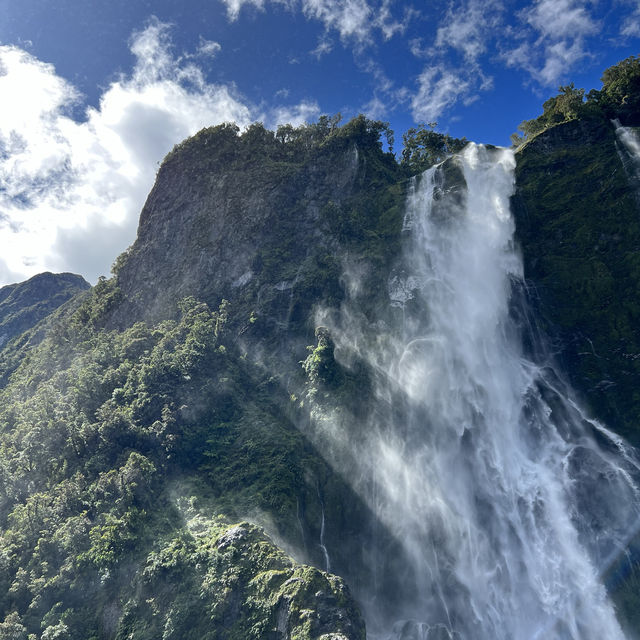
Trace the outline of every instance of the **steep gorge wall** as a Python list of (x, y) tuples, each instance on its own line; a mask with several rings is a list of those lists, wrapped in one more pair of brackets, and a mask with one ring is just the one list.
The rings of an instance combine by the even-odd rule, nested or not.
[[(399, 251), (407, 180), (391, 154), (385, 154), (363, 118), (320, 143), (289, 153), (271, 138), (263, 147), (220, 127), (205, 131), (179, 145), (164, 163), (141, 215), (137, 241), (116, 263), (112, 305), (105, 315), (106, 326), (123, 328), (141, 320), (152, 323), (177, 316), (177, 302), (190, 295), (216, 309), (224, 299), (227, 313), (225, 348), (233, 366), (224, 372), (211, 369), (211, 378), (224, 377), (225, 391), (218, 394), (211, 385), (194, 388), (177, 419), (203, 434), (204, 461), (192, 466), (224, 514), (257, 520), (300, 558), (348, 577), (355, 592), (378, 576), (394, 592), (392, 560), (385, 566), (385, 552), (396, 544), (332, 464), (331, 456), (315, 447), (298, 428), (309, 422), (308, 376), (312, 376), (320, 394), (332, 395), (356, 410), (360, 401), (366, 406), (367, 385), (357, 387), (357, 375), (340, 370), (330, 354), (320, 376), (307, 347), (315, 344), (319, 311), (336, 311), (357, 281), (364, 312), (376, 321), (380, 307), (389, 307), (386, 280)], [(300, 366), (310, 356), (308, 367)]]
[[(282, 158), (256, 145), (244, 150), (242, 140), (226, 139), (221, 131), (205, 130), (169, 155), (143, 210), (136, 243), (118, 262), (119, 301), (110, 321), (123, 327), (133, 319), (171, 317), (177, 300), (191, 294), (215, 308), (223, 298), (231, 302), (232, 316), (252, 349), (293, 353), (293, 365), (305, 357), (304, 347), (312, 342), (316, 307), (339, 307), (352, 274), (357, 272), (371, 309), (385, 305), (388, 274), (399, 253), (406, 178), (392, 159), (357, 142), (357, 137), (340, 137), (304, 156)], [(601, 117), (590, 117), (559, 124), (536, 136), (517, 153), (516, 190), (512, 205), (532, 300), (573, 383), (597, 416), (632, 441), (640, 415), (640, 394), (633, 383), (640, 367), (638, 323), (640, 280), (640, 208), (633, 177), (624, 169), (625, 150), (616, 139), (614, 125)]]
[(640, 207), (632, 176), (625, 170), (624, 161), (628, 153), (616, 138), (614, 125), (605, 119), (587, 118), (556, 125), (531, 140), (517, 154), (517, 190), (512, 203), (518, 236), (522, 249), (529, 292), (544, 331), (551, 335), (553, 349), (582, 399), (595, 416), (636, 445), (640, 443), (640, 393), (637, 382), (640, 370)]

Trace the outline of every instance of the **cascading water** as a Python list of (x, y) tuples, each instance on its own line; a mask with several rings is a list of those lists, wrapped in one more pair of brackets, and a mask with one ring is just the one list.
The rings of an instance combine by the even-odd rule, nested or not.
[(631, 155), (635, 158), (640, 158), (640, 142), (637, 137), (632, 128), (622, 126), (618, 119), (612, 121), (618, 138)]
[(325, 515), (324, 502), (320, 493), (319, 486), (317, 491), (320, 504), (321, 508), (321, 521), (320, 532), (319, 545), (323, 554), (324, 562), (324, 571), (331, 572), (331, 566), (329, 554), (324, 542), (325, 534)]
[[(527, 354), (522, 346), (527, 314), (517, 301), (524, 286), (522, 264), (514, 242), (509, 200), (514, 188), (514, 153), (470, 144), (460, 156), (426, 172), (415, 184), (407, 202), (405, 267), (391, 279), (391, 303), (402, 310), (399, 327), (367, 326), (347, 304), (337, 322), (323, 317), (337, 343), (336, 356), (346, 362), (357, 352), (376, 373), (376, 399), (366, 426), (349, 445), (354, 453), (343, 471), (398, 543), (396, 604), (381, 614), (384, 586), (372, 590), (365, 606), (370, 638), (423, 640), (446, 638), (522, 640), (544, 639), (613, 640), (624, 637), (599, 575), (621, 551), (637, 524), (640, 503), (633, 477), (639, 469), (631, 451), (602, 426), (584, 415), (548, 359), (541, 358), (545, 347), (529, 334)], [(335, 439), (335, 451), (345, 446), (345, 429), (325, 426), (317, 432)]]
[(622, 126), (619, 120), (613, 120), (612, 123), (615, 128), (616, 137), (622, 148), (617, 149), (624, 167), (630, 179), (636, 190), (640, 190), (640, 140), (635, 130), (629, 127)]

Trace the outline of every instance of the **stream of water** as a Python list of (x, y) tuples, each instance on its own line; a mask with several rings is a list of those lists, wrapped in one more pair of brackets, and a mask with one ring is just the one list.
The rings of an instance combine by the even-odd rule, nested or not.
[(357, 472), (350, 472), (357, 490), (393, 534), (402, 550), (401, 606), (383, 614), (379, 606), (380, 586), (373, 588), (365, 608), (370, 638), (413, 640), (459, 639), (472, 640), (617, 640), (625, 637), (602, 583), (601, 574), (638, 528), (639, 498), (634, 478), (639, 468), (631, 450), (578, 406), (529, 320), (522, 263), (516, 244), (509, 201), (514, 189), (514, 157), (512, 151), (469, 144), (461, 155), (417, 178), (407, 199), (405, 265), (390, 281), (391, 304), (399, 308), (402, 327), (370, 328), (349, 317), (332, 329), (340, 355), (357, 349), (377, 374), (376, 403), (364, 436), (358, 443)]

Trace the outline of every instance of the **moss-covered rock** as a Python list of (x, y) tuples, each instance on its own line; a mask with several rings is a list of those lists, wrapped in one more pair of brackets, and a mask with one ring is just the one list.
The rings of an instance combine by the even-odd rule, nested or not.
[(546, 332), (554, 336), (556, 350), (574, 385), (593, 414), (636, 444), (640, 442), (640, 397), (637, 382), (640, 371), (640, 306), (638, 302), (640, 290), (640, 212), (637, 199), (621, 161), (624, 151), (617, 143), (613, 125), (604, 119), (590, 118), (567, 122), (548, 129), (526, 144), (517, 154), (516, 182), (517, 188), (513, 203), (518, 238), (523, 250), (525, 273)]
[(331, 637), (349, 640), (363, 640), (365, 636), (363, 623), (346, 586), (341, 579), (308, 566), (297, 565), (271, 542), (259, 528), (247, 522), (231, 525), (195, 517), (187, 523), (187, 530), (170, 539), (157, 550), (148, 555), (143, 569), (136, 581), (136, 594), (124, 605), (124, 613), (116, 636), (118, 640), (138, 640), (206, 638), (212, 640), (314, 640)]

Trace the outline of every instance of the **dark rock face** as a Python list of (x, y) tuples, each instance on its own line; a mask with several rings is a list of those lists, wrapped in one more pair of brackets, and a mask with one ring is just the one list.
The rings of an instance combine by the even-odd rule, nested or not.
[(269, 286), (287, 296), (310, 254), (336, 250), (336, 240), (322, 230), (321, 210), (329, 201), (339, 208), (354, 194), (359, 173), (358, 151), (354, 145), (340, 152), (321, 154), (311, 162), (287, 163), (271, 166), (258, 156), (233, 163), (225, 163), (213, 154), (202, 157), (201, 141), (193, 141), (169, 158), (162, 166), (156, 183), (142, 211), (137, 240), (120, 274), (121, 287), (125, 297), (144, 310), (146, 315), (162, 316), (176, 298), (192, 294), (212, 304), (224, 297), (235, 299), (249, 290), (263, 298), (273, 296), (255, 285)]
[(513, 202), (518, 237), (523, 251), (526, 278), (545, 332), (554, 336), (553, 349), (578, 392), (593, 414), (636, 444), (640, 443), (640, 397), (636, 382), (640, 373), (640, 306), (638, 295), (640, 288), (640, 210), (636, 193), (623, 165), (625, 151), (617, 142), (613, 124), (601, 119), (571, 121), (551, 128), (530, 141), (517, 155), (517, 189)]
[(405, 187), (399, 183), (400, 169), (390, 154), (383, 154), (376, 140), (373, 146), (362, 143), (357, 135), (331, 139), (331, 144), (319, 145), (308, 153), (282, 158), (270, 149), (244, 152), (241, 139), (232, 138), (225, 147), (223, 132), (215, 129), (206, 131), (180, 145), (165, 161), (141, 214), (137, 240), (117, 269), (122, 300), (112, 317), (113, 324), (124, 327), (134, 318), (156, 319), (172, 316), (176, 301), (191, 294), (215, 309), (223, 298), (230, 301), (232, 320), (244, 325), (252, 318), (251, 330), (243, 337), (250, 342), (252, 334), (263, 345), (288, 351), (296, 368), (313, 336), (314, 307), (319, 304), (337, 306), (344, 295), (344, 262), (352, 255), (370, 275), (370, 290), (374, 295), (380, 291), (379, 282), (386, 277), (382, 271), (398, 250)]
[(55, 274), (46, 272), (35, 276), (24, 282), (8, 285), (0, 289), (0, 348), (14, 337), (33, 327), (40, 321), (75, 295), (91, 287), (81, 276), (69, 273)]
[[(517, 188), (513, 203), (517, 234), (522, 246), (528, 297), (534, 304), (534, 320), (539, 326), (527, 326), (524, 331), (541, 329), (551, 339), (551, 356), (558, 359), (589, 413), (636, 446), (640, 445), (640, 394), (637, 383), (640, 371), (640, 200), (634, 162), (616, 138), (614, 125), (603, 119), (593, 118), (560, 124), (538, 135), (517, 154)], [(640, 539), (637, 534), (629, 541), (624, 557), (610, 567), (604, 578), (628, 637), (636, 637), (639, 623), (637, 586), (640, 575)], [(592, 501), (598, 490), (585, 479), (585, 498)]]

